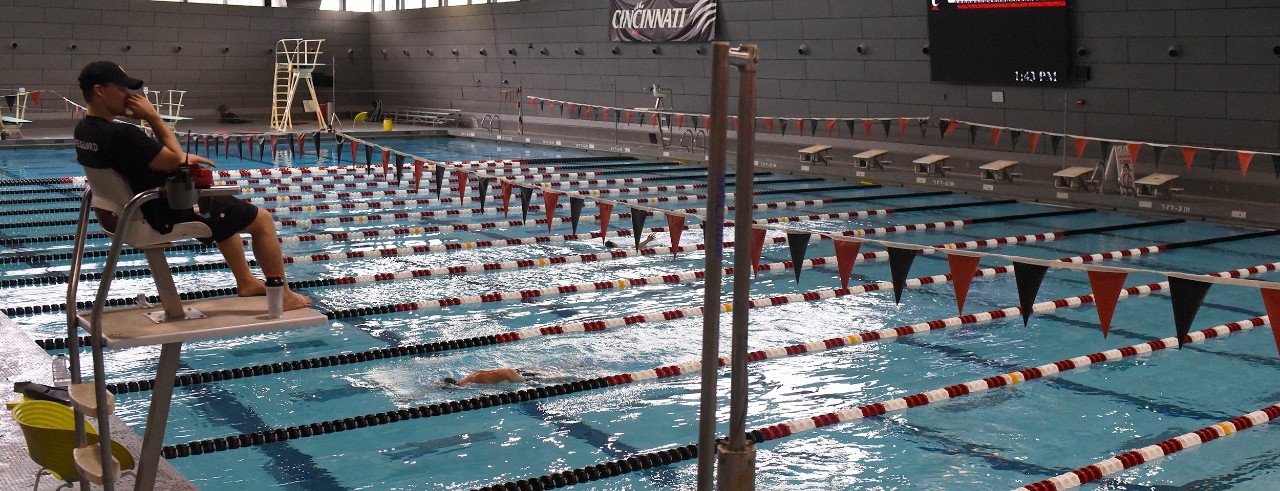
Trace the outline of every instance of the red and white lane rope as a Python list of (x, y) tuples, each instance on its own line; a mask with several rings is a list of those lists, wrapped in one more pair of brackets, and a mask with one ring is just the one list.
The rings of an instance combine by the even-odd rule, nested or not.
[[(1026, 485), (1013, 491), (1056, 491), (1075, 488), (1084, 483), (1091, 482), (1119, 472), (1235, 433), (1280, 418), (1280, 404), (1275, 404), (1256, 411), (1139, 449), (1116, 455), (1110, 458), (1049, 479)], [(1173, 338), (1169, 338), (1163, 347), (1177, 344)], [(1251, 322), (1260, 322), (1259, 318)]]
[[(999, 387), (1009, 386), (1082, 367), (1151, 352), (1178, 345), (1176, 338), (1166, 338), (1160, 340), (1078, 357), (1036, 367), (977, 380), (912, 395), (802, 418), (765, 427), (758, 430), (763, 436), (763, 441), (778, 439), (818, 428), (904, 410), (987, 390)], [(1199, 331), (1200, 341), (1207, 337), (1215, 337), (1254, 328), (1266, 324), (1266, 318), (1256, 318)]]
[[(331, 191), (343, 189), (355, 189), (359, 190), (372, 189), (390, 189), (399, 187), (380, 182), (358, 182), (356, 183), (344, 183), (270, 187), (241, 187), (241, 194), (290, 193), (317, 191)], [(631, 194), (693, 190), (706, 188), (707, 184), (674, 184), (672, 185), (664, 185), (642, 186), (626, 188), (612, 188), (583, 190), (582, 194), (595, 195), (608, 195)], [(479, 185), (468, 186), (468, 190), (479, 192)], [(455, 186), (449, 190), (456, 190)]]

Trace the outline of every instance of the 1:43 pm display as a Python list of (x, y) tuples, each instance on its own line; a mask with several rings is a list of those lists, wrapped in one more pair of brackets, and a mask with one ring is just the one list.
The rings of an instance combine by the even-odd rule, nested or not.
[(1014, 82), (1029, 82), (1033, 83), (1042, 82), (1058, 82), (1059, 80), (1057, 71), (1014, 71)]

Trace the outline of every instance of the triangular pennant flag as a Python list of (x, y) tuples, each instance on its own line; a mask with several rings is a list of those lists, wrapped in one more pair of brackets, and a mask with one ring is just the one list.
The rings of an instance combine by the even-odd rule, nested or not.
[(952, 279), (952, 283), (957, 303), (958, 312), (962, 315), (968, 291), (980, 260), (980, 256), (975, 256), (955, 254), (948, 254), (948, 262)]
[(576, 104), (567, 104), (569, 113), (571, 118), (577, 118), (578, 110)]
[(1244, 176), (1245, 175), (1252, 160), (1255, 154), (1253, 152), (1249, 152), (1239, 151), (1237, 155), (1240, 166), (1241, 175)]
[(649, 215), (647, 210), (636, 208), (632, 208), (631, 212), (632, 229), (632, 233), (636, 249), (640, 249), (641, 237), (641, 232), (644, 228), (644, 225)]
[(858, 241), (840, 240), (835, 240), (834, 243), (837, 260), (838, 271), (842, 289), (848, 289), (848, 283), (860, 249), (862, 242)]
[[(278, 135), (273, 135), (269, 138), (271, 138), (271, 148), (273, 156), (273, 160), (277, 151)], [(207, 134), (204, 138), (204, 142), (206, 147), (206, 156), (208, 152), (208, 138)]]
[(976, 142), (976, 136), (978, 128), (977, 126), (969, 125), (968, 130), (969, 143), (972, 147)]
[(341, 163), (342, 151), (345, 140), (340, 137), (342, 136), (338, 136), (335, 138), (336, 142), (334, 157), (336, 163)]
[(395, 177), (395, 181), (396, 185), (400, 185), (402, 178), (403, 170), (404, 154), (396, 154)]
[(806, 120), (801, 118), (794, 119), (797, 135), (798, 136), (802, 136), (805, 128), (805, 124)]
[(1210, 171), (1216, 171), (1217, 164), (1222, 156), (1224, 152), (1215, 150), (1206, 150), (1209, 154), (1208, 160), (1210, 164)]
[(917, 121), (921, 136), (921, 139), (925, 137), (927, 133), (928, 123), (927, 119), (922, 118)]
[(414, 164), (414, 171), (413, 175), (414, 183), (414, 189), (415, 193), (419, 191), (421, 178), (424, 166), (424, 161), (415, 159)]
[(366, 144), (364, 148), (365, 152), (366, 170), (367, 173), (371, 170), (372, 162), (372, 155), (373, 147)]
[(606, 241), (608, 228), (612, 213), (613, 205), (614, 204), (602, 201), (597, 201), (599, 211), (600, 233), (602, 240)]
[(1143, 144), (1141, 143), (1128, 143), (1126, 146), (1128, 150), (1130, 156), (1130, 160), (1135, 167), (1138, 163), (1140, 154)]
[(1022, 135), (1022, 131), (1016, 130), (1010, 130), (1011, 145), (1011, 149), (1016, 149), (1018, 142)]
[(305, 155), (305, 144), (306, 134), (299, 134), (297, 142), (298, 147), (297, 154), (300, 155)]
[(456, 189), (459, 205), (464, 201), (464, 197), (470, 175), (468, 172), (456, 172), (457, 176), (457, 187)]
[(553, 192), (544, 188), (542, 191), (542, 195), (544, 204), (544, 208), (547, 220), (547, 226), (548, 232), (551, 232), (555, 210), (558, 203), (559, 193)]
[(1208, 291), (1213, 284), (1179, 277), (1169, 276), (1170, 294), (1174, 317), (1177, 340), (1180, 349), (1185, 342), (1187, 335)]
[(593, 108), (593, 106), (584, 106), (583, 111), (583, 119), (591, 119), (592, 112)]
[(1111, 151), (1114, 145), (1114, 142), (1105, 140), (1099, 140), (1099, 144), (1101, 152), (1102, 158), (1106, 159), (1110, 157)]
[(572, 233), (576, 236), (579, 222), (580, 222), (581, 214), (584, 207), (585, 201), (583, 198), (574, 196), (575, 197), (570, 197), (570, 213)]
[(1088, 141), (1087, 139), (1073, 137), (1074, 146), (1077, 157), (1082, 157), (1087, 145)]
[(799, 282), (806, 251), (811, 239), (811, 234), (807, 233), (787, 233), (787, 240), (793, 265), (792, 264), (797, 283)]
[(1003, 129), (996, 127), (992, 127), (990, 131), (991, 131), (992, 146), (998, 146), (998, 143), (1002, 134)]
[(1268, 323), (1271, 328), (1278, 352), (1280, 352), (1280, 328), (1276, 328), (1276, 323), (1280, 321), (1280, 289), (1260, 288), (1260, 292), (1263, 299), (1265, 309), (1268, 315)]
[(509, 205), (513, 187), (512, 183), (504, 180), (505, 181), (501, 181), (500, 190), (502, 197), (504, 217), (509, 217)]
[(816, 136), (816, 131), (818, 127), (820, 121), (816, 119), (812, 119), (808, 122), (810, 122), (811, 132), (811, 136)]
[(16, 103), (17, 99), (17, 95), (5, 95), (4, 97), (6, 105), (8, 106), (10, 110), (14, 110)]
[(752, 235), (751, 255), (753, 276), (758, 273), (759, 265), (762, 255), (762, 251), (767, 230), (762, 228), (752, 228)]
[(350, 149), (351, 157), (351, 162), (353, 166), (356, 164), (357, 155), (357, 151), (359, 146), (359, 142), (352, 140)]
[(265, 160), (266, 159), (265, 150), (265, 145), (267, 140), (266, 136), (261, 136), (258, 141), (258, 145), (259, 157)]
[(903, 137), (908, 126), (908, 118), (899, 118), (899, 137)]
[(1154, 164), (1158, 167), (1162, 158), (1163, 154), (1167, 151), (1169, 147), (1165, 146), (1153, 146), (1154, 154)]
[(659, 125), (659, 115), (655, 113), (656, 114), (652, 114), (652, 123), (655, 127)]
[(608, 120), (610, 115), (611, 109), (606, 107), (605, 108), (601, 108), (602, 110), (602, 119), (606, 121)]
[(765, 122), (767, 131), (770, 135), (771, 134), (773, 133), (774, 123), (774, 119), (772, 118), (765, 118)]
[(226, 136), (228, 137), (224, 137), (223, 145), (224, 147), (223, 154), (229, 157), (230, 154), (229, 149), (232, 138), (231, 136)]
[(1053, 155), (1057, 155), (1063, 139), (1063, 135), (1050, 135), (1051, 150)]
[(828, 132), (828, 137), (834, 136), (834, 132), (837, 124), (837, 120), (833, 119), (829, 119), (826, 121), (826, 125)]
[(382, 148), (381, 151), (382, 172), (385, 176), (389, 173), (390, 162), (391, 150), (387, 148)]
[(31, 102), (39, 106), (42, 94), (42, 91), (33, 91), (29, 93)]
[(522, 221), (528, 222), (528, 210), (530, 206), (530, 202), (534, 191), (534, 189), (530, 187), (520, 187), (520, 194), (522, 213)]
[[(435, 193), (439, 198), (441, 195), (442, 188), (444, 181), (444, 177), (446, 169), (443, 165), (437, 164), (434, 167), (434, 183)], [(367, 145), (365, 149), (369, 148)]]
[(628, 125), (632, 123), (633, 114), (632, 111), (628, 110), (626, 111), (625, 112), (625, 121)]
[(735, 132), (739, 131), (739, 117), (734, 115), (731, 119), (733, 129)]
[(701, 117), (703, 124), (705, 128), (709, 129), (710, 116), (709, 115), (705, 115)]
[(891, 128), (892, 124), (892, 121), (888, 119), (885, 119), (880, 121), (887, 139), (890, 135)]
[(315, 152), (318, 157), (320, 153), (321, 142), (320, 133), (316, 132), (313, 136), (312, 140)]
[(210, 144), (206, 141), (206, 145), (212, 147), (215, 155), (221, 155), (221, 147), (220, 143), (223, 137), (219, 136), (212, 136), (213, 142), (214, 143)]
[(844, 121), (846, 124), (847, 129), (851, 138), (855, 135), (855, 131), (857, 120), (849, 119)]
[(684, 121), (685, 115), (683, 114), (677, 114), (676, 117), (676, 126), (680, 128), (684, 127)]
[(1088, 276), (1092, 291), (1093, 300), (1097, 310), (1104, 339), (1108, 336), (1112, 318), (1127, 275), (1127, 272), (1117, 272), (1088, 270)]
[(1271, 157), (1273, 165), (1273, 169), (1276, 177), (1280, 179), (1280, 154), (1272, 154)]
[(947, 122), (946, 129), (944, 130), (943, 137), (949, 135), (953, 130), (959, 126), (959, 121), (952, 120)]
[(917, 254), (917, 250), (892, 247), (887, 248), (889, 258), (895, 303), (900, 303), (902, 293), (912, 264)]
[(675, 257), (680, 243), (680, 239), (685, 226), (686, 217), (681, 215), (667, 214), (666, 217), (670, 238), (673, 257)]
[(1024, 328), (1028, 323), (1032, 312), (1036, 296), (1049, 266), (1044, 265), (1025, 263), (1015, 261), (1013, 264), (1021, 314), (1024, 321)]
[(780, 133), (785, 136), (788, 124), (788, 120), (784, 118), (780, 118), (779, 121), (780, 129)]
[[(558, 105), (560, 117), (564, 117), (565, 106), (564, 104), (560, 104)], [(556, 104), (553, 103), (553, 109), (555, 109), (556, 105)]]
[(292, 156), (296, 154), (293, 147), (295, 139), (295, 135), (291, 133), (287, 134), (288, 142), (286, 146)]
[[(938, 127), (940, 139), (945, 138), (946, 134), (948, 133), (947, 129), (949, 125), (949, 121), (944, 119), (939, 119), (938, 123)], [(923, 124), (924, 120), (921, 120)]]
[(874, 120), (868, 119), (863, 119), (862, 122), (864, 129), (864, 133), (866, 136), (870, 136), (871, 130), (874, 124)]
[(237, 137), (236, 139), (238, 150), (239, 158), (244, 159), (244, 137)]
[(1038, 132), (1030, 132), (1028, 136), (1028, 140), (1030, 148), (1030, 153), (1035, 153), (1041, 140), (1042, 134)]
[(546, 101), (541, 99), (538, 100), (539, 111), (545, 111)]
[(491, 185), (493, 178), (487, 177), (481, 177), (478, 181), (478, 194), (479, 208), (483, 213), (488, 190)]

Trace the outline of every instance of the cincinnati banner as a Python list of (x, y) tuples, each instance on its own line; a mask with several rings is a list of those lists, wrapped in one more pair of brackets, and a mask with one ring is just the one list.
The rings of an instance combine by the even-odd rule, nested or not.
[(715, 40), (715, 29), (718, 0), (612, 0), (612, 9), (610, 17), (610, 39), (615, 42), (706, 42)]

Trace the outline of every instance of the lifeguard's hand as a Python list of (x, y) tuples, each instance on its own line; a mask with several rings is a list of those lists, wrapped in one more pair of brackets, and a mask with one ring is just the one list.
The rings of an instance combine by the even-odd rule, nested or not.
[(159, 113), (145, 95), (132, 93), (126, 101), (125, 106), (127, 111), (126, 115), (149, 121), (160, 119)]
[(188, 153), (188, 164), (197, 164), (206, 166), (211, 168), (215, 168), (217, 167), (216, 163), (205, 157), (197, 155), (193, 153)]

